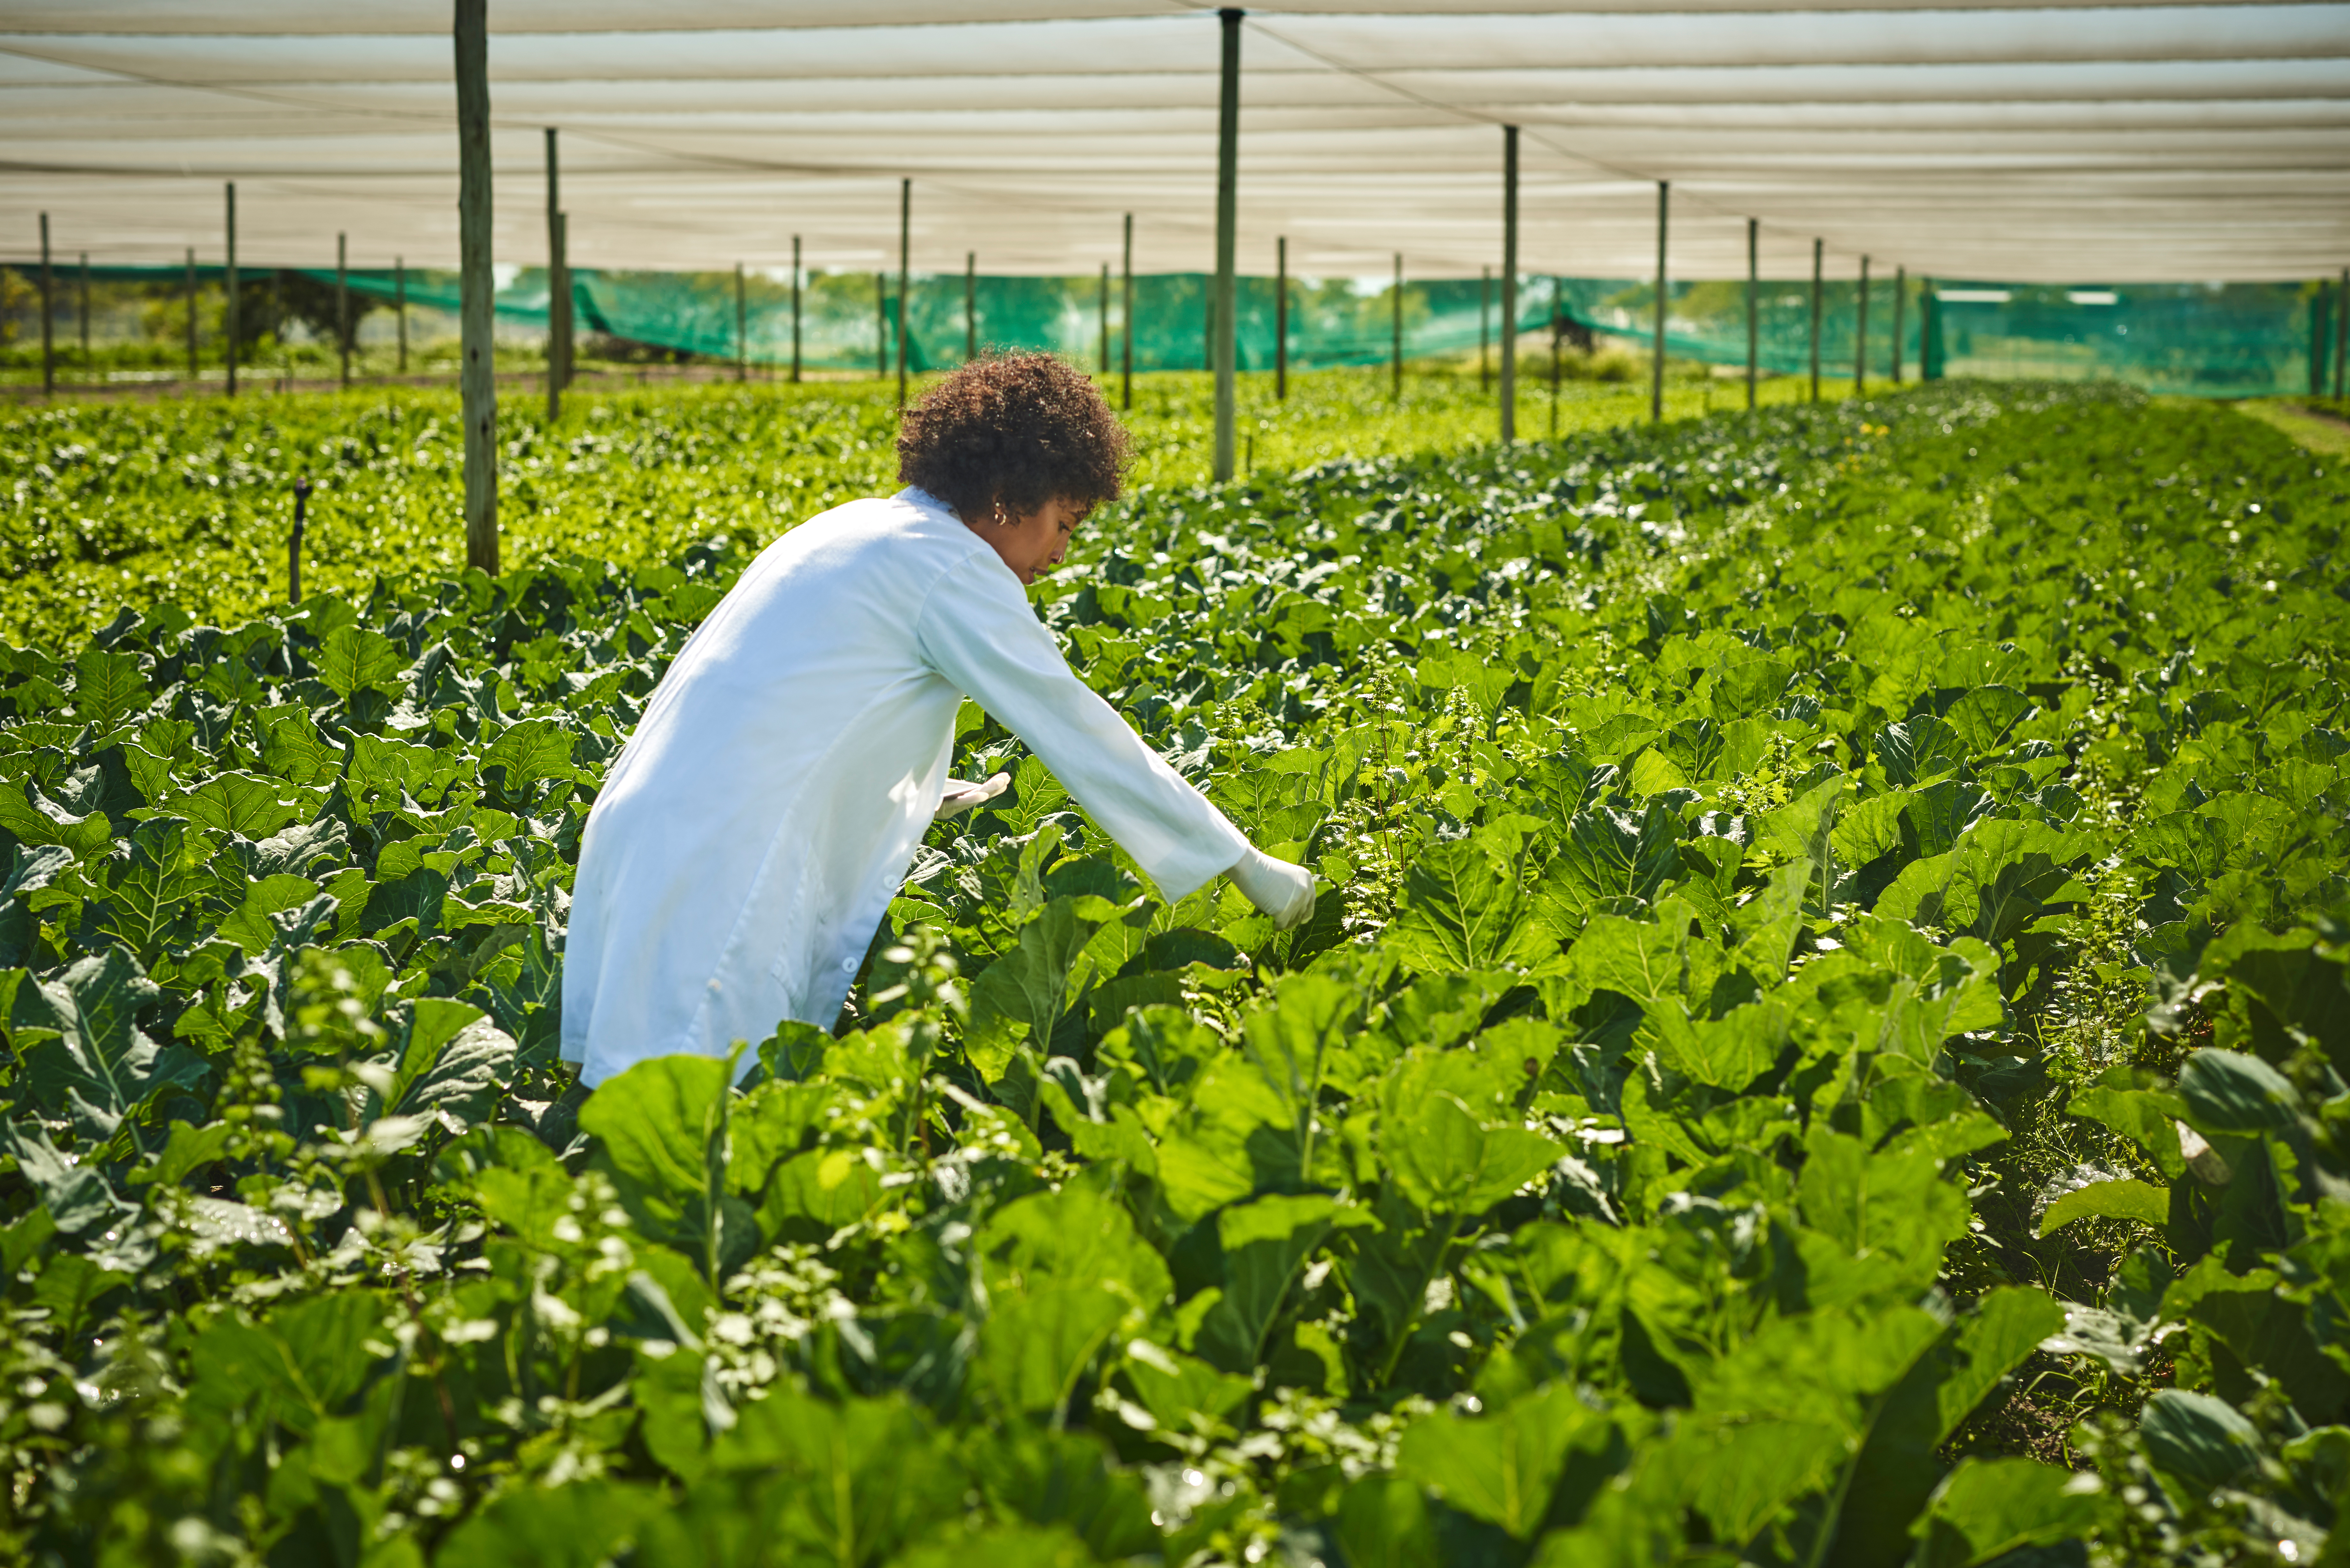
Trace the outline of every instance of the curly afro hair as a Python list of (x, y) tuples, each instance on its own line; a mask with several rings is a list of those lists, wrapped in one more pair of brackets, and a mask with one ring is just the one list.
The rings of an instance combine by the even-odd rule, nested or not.
[(1044, 353), (991, 353), (955, 370), (903, 414), (899, 440), (899, 478), (948, 503), (966, 522), (984, 518), (999, 504), (1014, 514), (1027, 514), (1055, 499), (1090, 507), (1117, 497), (1131, 454), (1128, 435), (1087, 375)]

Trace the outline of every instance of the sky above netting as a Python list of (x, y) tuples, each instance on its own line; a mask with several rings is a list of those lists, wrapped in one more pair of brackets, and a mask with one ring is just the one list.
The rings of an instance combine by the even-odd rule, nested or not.
[[(1657, 180), (1672, 182), (1671, 268), (1680, 278), (1742, 275), (1747, 218), (1760, 219), (1765, 275), (1807, 275), (1815, 235), (1830, 268), (2026, 281), (2262, 280), (2327, 275), (2350, 260), (2350, 4), (1908, 7), (1825, 3), (1802, 11), (1729, 0), (1652, 9), (1342, 1), (1252, 7), (1243, 29), (1239, 156), (1239, 267), (1269, 274), (1282, 235), (1296, 275), (1352, 275), (1471, 276), (1501, 260), (1503, 123), (1522, 125), (1523, 271), (1632, 277), (1654, 269)], [(489, 0), (498, 262), (536, 265), (546, 257), (545, 126), (558, 127), (571, 260), (596, 268), (787, 267), (795, 234), (811, 267), (896, 268), (899, 179), (912, 178), (914, 270), (1075, 274), (1118, 262), (1122, 214), (1133, 213), (1138, 271), (1195, 271), (1212, 265), (1219, 28), (1214, 9), (1170, 0)], [(453, 265), (457, 248), (454, 99), (447, 0), (0, 0), (0, 257), (29, 256), (45, 210), (57, 254), (118, 264), (220, 257), (224, 181), (236, 181), (241, 264), (330, 265), (340, 231), (355, 265)]]

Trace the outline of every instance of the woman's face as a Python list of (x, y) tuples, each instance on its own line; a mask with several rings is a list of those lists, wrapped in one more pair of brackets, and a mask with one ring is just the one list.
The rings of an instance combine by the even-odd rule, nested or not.
[(1031, 514), (1020, 514), (1006, 508), (969, 525), (984, 539), (1024, 585), (1033, 584), (1038, 576), (1060, 563), (1076, 531), (1090, 508), (1065, 499), (1055, 499)]

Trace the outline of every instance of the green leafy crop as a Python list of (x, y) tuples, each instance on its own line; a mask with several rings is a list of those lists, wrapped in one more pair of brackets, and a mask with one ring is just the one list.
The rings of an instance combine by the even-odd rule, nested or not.
[(2029, 1564), (2319, 1560), (2350, 1486), (2350, 968), (2342, 480), (2261, 425), (2102, 389), (1939, 386), (1869, 402), (1589, 434), (1552, 445), (1331, 462), (1242, 486), (1151, 488), (1107, 514), (1039, 599), (1079, 670), (1261, 845), (1325, 880), (1315, 919), (1280, 934), (1223, 884), (1167, 900), (1009, 733), (967, 703), (956, 768), (1013, 772), (1010, 793), (930, 834), (834, 1031), (789, 1023), (728, 1063), (663, 1058), (582, 1095), (555, 1063), (567, 886), (598, 784), (674, 652), (772, 528), (729, 519), (645, 565), (538, 558), (502, 577), (399, 576), (224, 628), (158, 592), (82, 643), (0, 649), (1, 1444), (9, 1551), (50, 1563), (666, 1563)]

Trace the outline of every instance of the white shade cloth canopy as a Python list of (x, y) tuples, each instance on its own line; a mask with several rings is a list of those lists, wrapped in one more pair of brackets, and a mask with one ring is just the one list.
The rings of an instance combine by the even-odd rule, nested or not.
[[(1643, 276), (1655, 265), (1655, 181), (1672, 182), (1671, 272), (1682, 278), (1743, 275), (1746, 218), (1761, 221), (1765, 274), (1807, 275), (1815, 234), (1842, 276), (1866, 253), (1876, 270), (2022, 281), (2275, 280), (2328, 275), (2350, 259), (2350, 4), (1939, 6), (1679, 0), (1672, 7), (1293, 0), (1248, 9), (1242, 43), (1239, 183), (1240, 270), (1269, 275), (1278, 235), (1303, 275), (1470, 275), (1501, 260), (1501, 124), (1523, 126), (1522, 270), (1586, 276)], [(796, 234), (811, 267), (895, 268), (899, 179), (913, 179), (913, 269), (1072, 275), (1118, 260), (1122, 213), (1133, 213), (1138, 271), (1200, 271), (1212, 266), (1219, 28), (1215, 9), (1168, 0), (489, 0), (498, 262), (530, 266), (546, 261), (544, 127), (557, 127), (573, 265), (693, 269), (787, 267)], [(453, 265), (457, 245), (453, 57), (447, 0), (15, 0), (0, 8), (0, 254), (23, 260), (46, 210), (57, 250), (115, 265), (220, 256), (223, 181), (237, 182), (241, 265), (330, 265), (339, 231), (356, 265)]]

